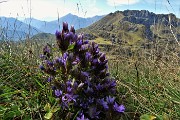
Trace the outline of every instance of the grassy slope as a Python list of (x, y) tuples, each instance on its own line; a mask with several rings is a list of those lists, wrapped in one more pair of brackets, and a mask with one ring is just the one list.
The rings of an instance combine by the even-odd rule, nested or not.
[[(147, 113), (155, 115), (160, 116), (168, 117), (172, 119), (180, 119), (180, 92), (178, 88), (180, 87), (179, 80), (180, 82), (179, 59), (175, 52), (168, 49), (161, 51), (162, 55), (160, 59), (156, 54), (158, 52), (154, 49), (133, 49), (134, 46), (121, 46), (117, 45), (111, 46), (112, 45), (107, 45), (103, 47), (102, 46), (102, 50), (107, 53), (107, 57), (109, 58), (109, 63), (110, 71), (111, 75), (117, 79), (118, 83), (118, 88), (119, 94), (124, 95), (125, 98), (118, 98), (123, 100), (127, 108), (125, 114), (124, 119), (132, 119), (139, 118), (140, 115)], [(45, 113), (43, 108), (48, 101), (52, 106), (54, 102), (53, 94), (49, 91), (49, 87), (45, 81), (47, 78), (43, 76), (38, 67), (40, 63), (39, 56), (42, 50), (42, 48), (46, 43), (47, 41), (35, 40), (33, 42), (27, 41), (28, 42), (12, 43), (1, 43), (0, 64), (1, 83), (0, 92), (1, 92), (0, 99), (0, 119), (10, 119), (13, 117), (17, 119), (28, 119), (43, 118)], [(129, 51), (133, 52), (130, 57)], [(48, 41), (48, 42), (52, 43), (54, 41)]]

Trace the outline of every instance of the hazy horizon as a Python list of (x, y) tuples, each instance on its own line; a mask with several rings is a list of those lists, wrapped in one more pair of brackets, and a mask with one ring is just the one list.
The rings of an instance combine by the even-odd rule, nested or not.
[(44, 21), (48, 21), (57, 20), (58, 18), (58, 13), (60, 18), (70, 13), (84, 18), (91, 17), (98, 15), (105, 15), (109, 13), (117, 11), (132, 10), (147, 10), (154, 13), (159, 14), (167, 14), (171, 13), (175, 14), (179, 19), (180, 17), (180, 4), (179, 0), (156, 0), (152, 1), (146, 0), (75, 0), (71, 1), (67, 0), (5, 0), (0, 0), (0, 16), (19, 18), (17, 19), (22, 20), (25, 18), (32, 18)]

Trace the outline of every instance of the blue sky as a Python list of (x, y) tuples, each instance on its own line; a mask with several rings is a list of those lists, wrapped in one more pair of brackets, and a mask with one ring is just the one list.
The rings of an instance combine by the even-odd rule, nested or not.
[[(48, 20), (48, 21), (57, 19), (58, 17), (58, 12), (60, 17), (61, 17), (69, 13), (70, 13), (83, 17), (91, 17), (97, 15), (102, 15), (119, 10), (121, 11), (129, 9), (132, 10), (148, 10), (155, 13), (165, 13), (165, 14), (169, 13), (173, 13), (180, 18), (180, 0), (0, 0), (0, 16), (13, 17), (17, 17), (20, 19), (31, 17), (42, 20)], [(7, 2), (2, 2), (2, 1), (6, 1)]]

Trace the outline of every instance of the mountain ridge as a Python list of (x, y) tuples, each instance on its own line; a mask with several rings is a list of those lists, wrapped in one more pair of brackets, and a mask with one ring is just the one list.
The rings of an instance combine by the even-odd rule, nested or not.
[(92, 36), (88, 39), (95, 38), (100, 38), (105, 40), (106, 41), (115, 41), (119, 43), (126, 42), (124, 43), (132, 44), (137, 43), (145, 39), (150, 40), (152, 40), (156, 38), (160, 38), (167, 39), (167, 37), (173, 37), (171, 33), (170, 26), (170, 24), (173, 32), (174, 30), (175, 36), (179, 36), (180, 34), (180, 19), (178, 18), (173, 14), (156, 14), (152, 12), (150, 12), (146, 10), (127, 10), (123, 11), (117, 11), (113, 13), (110, 13), (97, 22), (94, 23), (88, 27), (77, 31), (86, 33), (86, 36)]
[(56, 20), (50, 21), (43, 21), (33, 18), (26, 18), (24, 21), (24, 22), (33, 26), (37, 28), (46, 33), (49, 33), (54, 34), (56, 30), (58, 30), (62, 23), (63, 22), (68, 22), (70, 26), (71, 25), (74, 25), (75, 29), (85, 28), (86, 27), (97, 21), (103, 17), (105, 16), (103, 15), (100, 16), (98, 15), (91, 17), (86, 18), (80, 17), (76, 15), (74, 15), (70, 13), (66, 14), (68, 15), (63, 16)]
[(9, 17), (0, 17), (0, 39), (9, 39), (13, 40), (24, 39), (28, 36), (30, 37), (36, 34), (41, 32), (40, 30), (36, 28), (21, 21), (16, 18), (11, 17), (7, 18)]

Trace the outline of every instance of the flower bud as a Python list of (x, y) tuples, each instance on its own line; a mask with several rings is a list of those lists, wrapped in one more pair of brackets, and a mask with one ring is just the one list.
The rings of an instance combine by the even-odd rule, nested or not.
[(69, 31), (68, 28), (68, 23), (67, 22), (63, 22), (63, 30), (64, 32), (68, 32)]
[(74, 26), (71, 26), (70, 31), (71, 32), (75, 34), (75, 31)]

